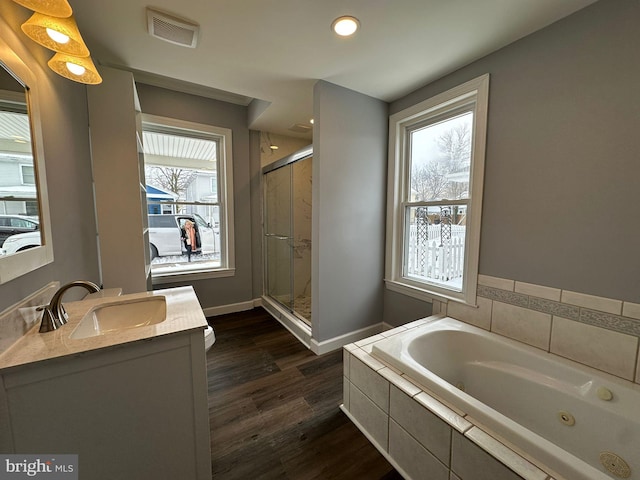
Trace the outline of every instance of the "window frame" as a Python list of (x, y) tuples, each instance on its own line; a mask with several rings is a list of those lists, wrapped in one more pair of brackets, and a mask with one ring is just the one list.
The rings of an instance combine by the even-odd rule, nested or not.
[[(387, 289), (425, 301), (440, 300), (452, 300), (475, 306), (476, 301), (482, 204), (488, 113), (489, 74), (485, 74), (389, 116), (388, 202), (387, 207), (386, 238), (385, 284)], [(461, 292), (405, 276), (405, 223), (406, 207), (411, 202), (406, 201), (410, 175), (410, 158), (408, 152), (408, 136), (415, 126), (437, 118), (455, 117), (461, 109), (471, 105), (474, 112), (470, 172), (469, 197), (467, 204), (467, 229), (464, 256), (464, 273)], [(450, 204), (458, 201), (443, 201), (442, 204)]]
[[(182, 131), (189, 132), (202, 133), (204, 137), (214, 137), (219, 143), (216, 173), (218, 189), (216, 202), (210, 203), (217, 205), (219, 209), (220, 246), (221, 252), (220, 260), (221, 266), (213, 268), (192, 268), (188, 270), (157, 274), (151, 270), (152, 283), (156, 285), (172, 283), (176, 281), (194, 280), (235, 276), (234, 208), (233, 173), (232, 130), (227, 128), (192, 122), (166, 117), (142, 113), (141, 118), (143, 132), (146, 126), (150, 126), (157, 131), (166, 130), (167, 133), (178, 134)], [(186, 202), (177, 201), (169, 203), (182, 204)], [(144, 165), (148, 164), (145, 159)]]

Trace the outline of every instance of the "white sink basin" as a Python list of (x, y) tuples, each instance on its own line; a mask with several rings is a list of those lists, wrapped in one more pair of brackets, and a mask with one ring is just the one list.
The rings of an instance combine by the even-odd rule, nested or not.
[(128, 329), (141, 327), (160, 323), (166, 319), (166, 300), (164, 296), (151, 296), (115, 303), (111, 303), (98, 306), (89, 311), (81, 320), (69, 337), (73, 339), (79, 339), (97, 336)]

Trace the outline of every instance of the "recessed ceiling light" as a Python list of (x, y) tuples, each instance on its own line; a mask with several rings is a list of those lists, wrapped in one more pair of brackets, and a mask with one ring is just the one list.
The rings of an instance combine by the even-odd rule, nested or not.
[(359, 28), (359, 21), (355, 17), (349, 16), (342, 16), (333, 21), (332, 28), (337, 35), (342, 36), (350, 36), (354, 34)]
[(277, 145), (271, 144), (269, 148), (272, 150), (277, 150), (279, 147)]
[(314, 120), (312, 117), (309, 122), (310, 124), (314, 124)]

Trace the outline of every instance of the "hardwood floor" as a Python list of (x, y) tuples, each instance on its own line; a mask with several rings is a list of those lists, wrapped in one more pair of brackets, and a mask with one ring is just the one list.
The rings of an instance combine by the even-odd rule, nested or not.
[(260, 308), (250, 311), (209, 318), (216, 335), (216, 342), (207, 355), (213, 480), (255, 480), (259, 479), (314, 480), (328, 479), (347, 480), (394, 480), (402, 478), (338, 408), (342, 399), (343, 371), (341, 350), (321, 356), (314, 355), (265, 311)]

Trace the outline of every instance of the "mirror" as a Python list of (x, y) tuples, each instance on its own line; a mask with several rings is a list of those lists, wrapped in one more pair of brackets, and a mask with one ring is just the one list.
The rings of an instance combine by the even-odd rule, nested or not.
[(0, 42), (0, 283), (4, 283), (51, 262), (53, 258), (50, 234), (50, 226), (46, 198), (46, 186), (44, 170), (44, 159), (35, 79), (29, 68), (4, 42)]
[(10, 73), (5, 67), (0, 72), (0, 255), (10, 255), (42, 244), (41, 232), (39, 228), (39, 208), (37, 195), (35, 167), (31, 145), (31, 133), (27, 105), (27, 90)]

